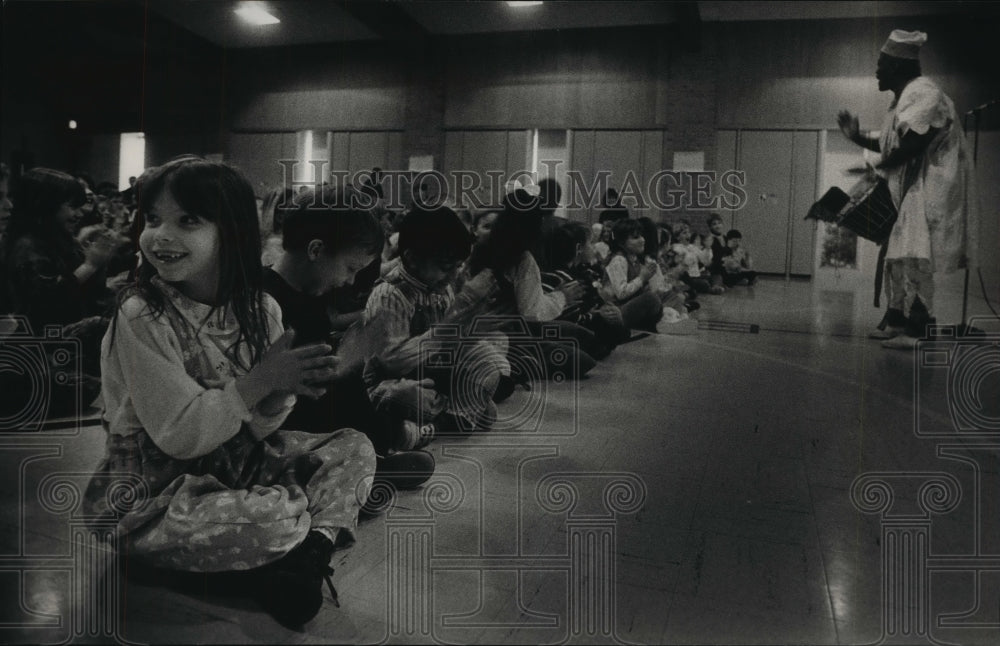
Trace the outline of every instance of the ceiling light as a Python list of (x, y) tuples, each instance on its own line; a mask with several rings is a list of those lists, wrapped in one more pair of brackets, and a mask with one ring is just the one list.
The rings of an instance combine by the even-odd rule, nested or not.
[(253, 25), (258, 26), (274, 24), (280, 23), (280, 19), (268, 12), (264, 3), (250, 2), (245, 2), (239, 7), (233, 11), (247, 22)]
[(534, 1), (508, 1), (507, 3), (509, 7), (516, 8), (535, 6), (544, 4), (539, 0)]

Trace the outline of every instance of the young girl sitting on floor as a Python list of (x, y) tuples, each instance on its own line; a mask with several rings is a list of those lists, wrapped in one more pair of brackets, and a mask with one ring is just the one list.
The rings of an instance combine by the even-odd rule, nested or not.
[(659, 262), (663, 246), (667, 244), (671, 237), (668, 231), (658, 226), (651, 218), (643, 216), (636, 219), (642, 226), (645, 244), (643, 255), (648, 259), (652, 258), (656, 260), (658, 272), (650, 280), (649, 284), (651, 290), (659, 295), (661, 303), (665, 307), (659, 328), (663, 328), (663, 322), (675, 323), (679, 320), (687, 319), (687, 299), (686, 286), (673, 279), (671, 274), (665, 273)]
[(712, 263), (712, 252), (711, 245), (707, 248), (695, 241), (694, 234), (687, 220), (680, 220), (678, 229), (674, 232), (676, 241), (672, 249), (675, 255), (676, 262), (684, 268), (679, 278), (698, 293), (722, 294), (725, 289), (720, 286), (713, 286), (710, 281), (707, 267)]
[(499, 214), (499, 210), (483, 210), (474, 214), (472, 223), (471, 232), (474, 237), (474, 244), (479, 245), (484, 245), (489, 238), (495, 223)]
[(746, 247), (742, 245), (742, 236), (739, 230), (733, 229), (726, 233), (727, 253), (722, 256), (722, 265), (724, 270), (723, 281), (727, 287), (739, 284), (743, 280), (747, 280), (747, 285), (751, 286), (755, 284), (757, 276), (756, 272), (752, 270), (752, 262), (750, 254)]
[[(248, 182), (231, 167), (186, 155), (145, 173), (137, 183), (139, 244), (142, 256), (134, 287), (124, 292), (102, 347), (103, 420), (108, 433), (106, 457), (86, 494), (95, 512), (125, 512), (117, 518), (122, 553), (142, 564), (169, 570), (204, 573), (239, 572), (240, 583), (284, 626), (300, 626), (315, 616), (322, 604), (322, 586), (334, 549), (353, 543), (359, 509), (367, 499), (375, 467), (375, 454), (367, 437), (349, 428), (322, 435), (277, 430), (299, 395), (318, 397), (338, 369), (329, 345), (313, 344), (292, 349), (293, 332), (283, 333), (281, 312), (274, 300), (262, 293), (261, 245), (253, 192)], [(123, 478), (139, 478), (141, 494), (128, 509), (108, 509), (107, 494)]]
[(568, 282), (576, 281), (584, 287), (584, 296), (579, 304), (565, 308), (559, 318), (580, 325), (594, 333), (593, 342), (582, 347), (594, 359), (603, 359), (619, 344), (627, 341), (631, 331), (625, 327), (620, 309), (604, 300), (600, 293), (602, 270), (598, 264), (592, 241), (592, 230), (582, 223), (568, 220), (549, 233), (547, 245), (553, 270), (542, 274), (542, 280), (547, 290), (551, 291)]
[[(107, 268), (115, 254), (116, 236), (99, 224), (77, 231), (86, 190), (70, 175), (53, 169), (35, 168), (24, 174), (20, 179), (5, 241), (5, 280), (0, 289), (9, 300), (10, 311), (27, 319), (34, 336), (44, 337), (46, 325), (60, 326), (63, 337), (79, 340), (74, 356), (81, 361), (79, 374), (72, 374), (67, 383), (55, 378), (62, 371), (52, 371), (47, 387), (52, 395), (49, 399), (49, 416), (75, 415), (95, 399), (99, 391), (100, 342), (108, 323), (107, 312), (114, 304), (114, 294), (106, 288)], [(21, 378), (10, 385), (15, 389), (13, 401), (23, 401), (34, 393), (19, 391), (34, 388), (33, 381)], [(4, 382), (0, 390), (7, 396), (12, 395)]]
[(632, 329), (654, 331), (663, 313), (661, 298), (657, 292), (663, 288), (663, 278), (655, 259), (645, 256), (646, 244), (642, 223), (636, 220), (627, 219), (617, 221), (612, 228), (611, 256), (605, 269), (604, 286), (608, 299), (620, 308), (625, 325)]
[[(573, 366), (573, 379), (582, 376), (596, 365), (596, 361), (583, 350), (579, 351), (564, 338), (575, 338), (582, 349), (592, 341), (593, 335), (589, 330), (569, 321), (558, 320), (564, 311), (578, 307), (584, 295), (584, 287), (576, 280), (568, 281), (549, 291), (544, 290), (540, 268), (530, 250), (541, 247), (544, 214), (540, 200), (520, 188), (504, 197), (502, 207), (485, 242), (474, 247), (468, 262), (466, 274), (472, 279), (487, 271), (484, 279), (495, 284), (498, 290), (490, 314), (513, 315), (514, 319), (502, 330), (510, 336), (511, 357), (528, 354), (533, 362), (540, 347), (544, 374), (550, 377), (562, 374), (565, 366), (556, 366), (551, 357), (570, 356), (569, 365)], [(561, 339), (536, 343), (535, 339), (542, 337), (546, 330), (558, 329)], [(532, 338), (531, 342), (523, 335), (526, 330)]]

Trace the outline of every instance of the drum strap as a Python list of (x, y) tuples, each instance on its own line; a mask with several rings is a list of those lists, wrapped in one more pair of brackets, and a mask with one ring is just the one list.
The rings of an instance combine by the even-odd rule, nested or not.
[(874, 307), (880, 308), (880, 298), (883, 287), (884, 279), (885, 260), (888, 246), (888, 240), (881, 245), (878, 256), (875, 278), (874, 303)]

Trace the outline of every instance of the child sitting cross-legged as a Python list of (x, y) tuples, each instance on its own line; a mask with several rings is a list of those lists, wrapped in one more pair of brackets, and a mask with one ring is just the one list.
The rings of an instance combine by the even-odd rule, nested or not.
[(582, 326), (561, 318), (564, 311), (576, 309), (583, 299), (585, 288), (576, 280), (564, 281), (548, 290), (544, 288), (540, 269), (531, 250), (545, 247), (543, 224), (548, 216), (540, 200), (520, 188), (506, 195), (488, 238), (475, 246), (467, 264), (466, 273), (472, 282), (481, 281), (494, 287), (496, 294), (489, 304), (488, 314), (507, 316), (508, 321), (500, 330), (506, 333), (514, 370), (510, 381), (504, 379), (497, 399), (501, 400), (511, 392), (516, 382), (530, 388), (531, 370), (523, 368), (534, 364), (546, 379), (581, 378), (597, 364), (584, 348), (593, 342), (594, 333)]
[[(101, 348), (103, 422), (107, 435), (105, 457), (85, 492), (89, 517), (114, 521), (123, 566), (142, 566), (160, 574), (187, 574), (204, 589), (218, 575), (253, 597), (281, 624), (297, 629), (312, 619), (323, 606), (323, 579), (337, 600), (330, 578), (332, 553), (353, 543), (359, 510), (367, 500), (376, 463), (370, 440), (350, 428), (315, 434), (279, 429), (299, 397), (318, 397), (337, 375), (339, 362), (324, 342), (293, 347), (294, 333), (283, 331), (281, 310), (273, 299), (262, 292), (261, 246), (252, 186), (238, 171), (224, 164), (186, 156), (146, 171), (137, 183), (140, 261), (134, 284), (123, 293)], [(113, 494), (133, 485), (134, 496)]]
[(713, 259), (711, 244), (707, 248), (695, 240), (694, 234), (687, 220), (679, 220), (679, 226), (674, 234), (675, 242), (672, 248), (677, 264), (684, 266), (679, 278), (698, 293), (722, 294), (725, 289), (720, 285), (711, 285), (708, 269)]
[(664, 279), (664, 285), (671, 295), (664, 299), (664, 304), (682, 313), (685, 311), (692, 312), (697, 310), (701, 307), (697, 300), (697, 291), (689, 287), (681, 280), (681, 276), (685, 270), (685, 266), (679, 264), (676, 254), (673, 249), (673, 235), (669, 229), (664, 227), (658, 227), (659, 239), (659, 247), (657, 253), (657, 261)]
[(663, 306), (659, 292), (664, 287), (663, 278), (655, 259), (645, 256), (646, 246), (643, 225), (636, 220), (628, 219), (615, 222), (612, 232), (612, 254), (605, 269), (604, 289), (610, 300), (621, 309), (625, 325), (632, 329), (654, 331), (663, 314)]
[(693, 309), (687, 307), (687, 294), (683, 284), (676, 280), (674, 272), (664, 272), (659, 261), (663, 246), (667, 244), (671, 237), (668, 231), (654, 223), (651, 218), (645, 216), (635, 219), (642, 226), (645, 245), (643, 254), (646, 259), (656, 259), (657, 270), (649, 283), (650, 289), (659, 295), (661, 302), (664, 307), (663, 316), (657, 330), (662, 329), (665, 322), (669, 324), (688, 319), (687, 312)]
[(583, 349), (594, 359), (605, 358), (619, 344), (628, 340), (631, 331), (625, 326), (620, 308), (605, 301), (600, 294), (602, 275), (592, 240), (592, 230), (585, 225), (575, 221), (567, 221), (548, 235), (547, 245), (553, 270), (542, 274), (543, 285), (548, 292), (568, 282), (576, 281), (585, 289), (580, 302), (567, 305), (558, 318), (578, 324), (594, 333), (593, 341), (583, 345)]
[(711, 261), (707, 268), (712, 289), (723, 286), (725, 272), (722, 261), (723, 257), (728, 255), (727, 239), (723, 232), (724, 221), (720, 215), (713, 213), (707, 219), (709, 233), (703, 240), (703, 246), (711, 251)]
[(726, 286), (736, 285), (745, 280), (750, 287), (755, 284), (757, 276), (756, 272), (752, 270), (752, 263), (750, 253), (742, 243), (742, 235), (739, 230), (733, 229), (726, 233), (727, 247), (727, 253), (722, 256), (723, 281)]
[[(295, 330), (295, 346), (330, 342), (339, 335), (337, 322), (344, 316), (337, 311), (335, 299), (337, 289), (355, 284), (360, 273), (372, 265), (382, 251), (384, 239), (382, 228), (352, 186), (338, 187), (326, 185), (316, 193), (306, 192), (278, 211), (284, 223), (282, 246), (273, 266), (264, 269), (264, 288), (282, 307), (284, 327)], [(345, 333), (337, 348), (341, 369), (337, 379), (329, 383), (325, 394), (318, 398), (300, 398), (281, 427), (323, 433), (349, 426), (366, 434), (377, 452), (375, 481), (387, 481), (397, 489), (411, 489), (425, 482), (435, 470), (433, 456), (423, 451), (406, 451), (395, 445), (393, 431), (373, 409), (361, 376), (367, 345), (353, 327)]]
[[(496, 407), (492, 399), (502, 373), (509, 374), (505, 339), (500, 335), (464, 342), (461, 337), (441, 340), (434, 334), (436, 326), (453, 324), (466, 333), (470, 321), (486, 304), (489, 289), (476, 291), (483, 281), (469, 281), (457, 306), (453, 284), (462, 263), (470, 252), (472, 237), (456, 213), (447, 207), (413, 209), (401, 222), (399, 232), (400, 264), (377, 285), (369, 298), (363, 317), (364, 325), (377, 327), (384, 335), (384, 347), (366, 362), (364, 374), (369, 396), (377, 411), (398, 430), (397, 447), (403, 449), (419, 448), (429, 442), (434, 434), (470, 430), (488, 430), (496, 420)], [(451, 362), (442, 365), (438, 351), (453, 351)], [(462, 397), (453, 391), (454, 385), (460, 385)]]

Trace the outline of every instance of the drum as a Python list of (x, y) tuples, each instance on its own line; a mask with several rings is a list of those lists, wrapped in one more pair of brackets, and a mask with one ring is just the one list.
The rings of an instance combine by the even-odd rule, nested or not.
[(879, 244), (885, 242), (889, 236), (898, 214), (893, 202), (887, 182), (881, 177), (865, 177), (854, 186), (849, 193), (851, 199), (840, 211), (837, 224), (854, 232), (860, 236)]
[(883, 178), (876, 176), (866, 176), (852, 187), (849, 194), (836, 187), (831, 188), (810, 210), (806, 217), (834, 223), (878, 244), (882, 244), (887, 240), (898, 215), (887, 184)]

